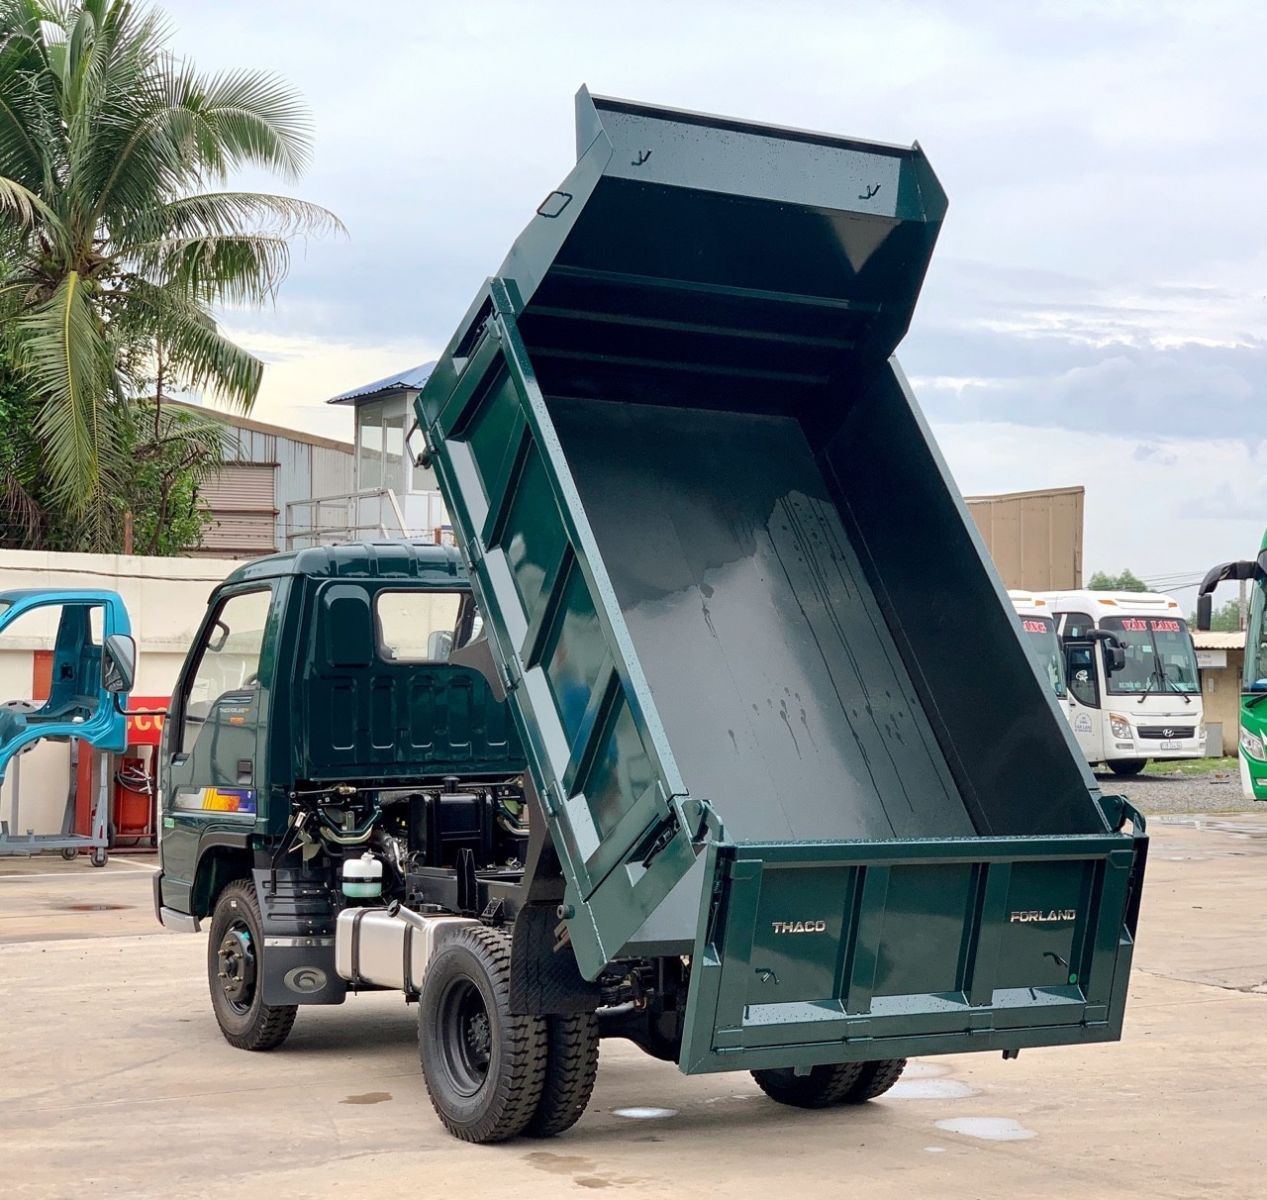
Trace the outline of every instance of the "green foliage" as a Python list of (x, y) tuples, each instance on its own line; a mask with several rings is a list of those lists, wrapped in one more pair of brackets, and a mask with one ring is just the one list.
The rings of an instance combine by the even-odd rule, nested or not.
[(13, 446), (2, 499), (11, 537), (27, 500), (40, 507), (40, 528), (86, 549), (118, 549), (120, 502), (158, 495), (154, 508), (137, 507), (137, 521), (152, 521), (146, 541), (168, 545), (178, 534), (163, 527), (191, 506), (199, 481), (197, 470), (167, 440), (182, 433), (180, 423), (154, 431), (149, 457), (139, 457), (137, 398), (157, 362), (154, 397), (178, 387), (201, 388), (248, 412), (258, 392), (263, 364), (216, 329), (215, 305), (271, 302), (288, 271), (290, 238), (343, 228), (327, 210), (290, 197), (228, 190), (231, 173), (254, 166), (295, 179), (307, 163), (311, 141), (307, 111), (293, 90), (267, 73), (240, 70), (205, 76), (167, 50), (168, 28), (153, 9), (134, 0), (0, 0), (0, 351), (17, 400), (5, 393), (0, 373), (0, 428), (36, 445), (35, 458)]
[[(1233, 599), (1225, 602), (1222, 606), (1212, 611), (1211, 617), (1210, 630), (1214, 632), (1239, 632), (1241, 628), (1241, 616), (1239, 602)], [(1194, 613), (1189, 615), (1189, 622), (1192, 628), (1196, 629), (1196, 617)]]
[(1088, 590), (1101, 591), (1145, 592), (1149, 590), (1147, 584), (1134, 575), (1129, 569), (1125, 569), (1120, 574), (1114, 575), (1099, 571), (1092, 575), (1086, 586)]

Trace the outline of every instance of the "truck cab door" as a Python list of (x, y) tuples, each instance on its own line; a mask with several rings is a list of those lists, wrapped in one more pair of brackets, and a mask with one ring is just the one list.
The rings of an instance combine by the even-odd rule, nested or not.
[(1097, 646), (1091, 642), (1072, 641), (1065, 644), (1068, 716), (1075, 737), (1087, 761), (1092, 763), (1104, 761), (1103, 728)]
[(280, 604), (273, 584), (243, 587), (220, 595), (211, 607), (179, 678), (163, 740), (163, 836), (161, 844), (164, 904), (188, 913), (201, 841), (213, 834), (221, 841), (245, 843), (261, 813), (259, 801), (270, 694), (273, 682)]
[(0, 647), (22, 644), (23, 639), (44, 639), (51, 630), (53, 643), (48, 694), (42, 702), (26, 697), (0, 696), (0, 782), (10, 759), (37, 740), (75, 738), (103, 750), (118, 751), (124, 749), (126, 720), (121, 710), (128, 696), (121, 692), (118, 705), (103, 679), (102, 652), (106, 637), (130, 634), (127, 612), (117, 593), (76, 589), (29, 590), (0, 593)]

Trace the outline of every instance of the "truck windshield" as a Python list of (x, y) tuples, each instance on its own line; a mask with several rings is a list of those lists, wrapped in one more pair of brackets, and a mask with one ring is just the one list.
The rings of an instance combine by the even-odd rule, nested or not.
[(1244, 687), (1246, 692), (1267, 693), (1267, 578), (1260, 573), (1254, 581), (1251, 597), (1246, 644)]
[(1179, 618), (1129, 617), (1107, 617), (1100, 620), (1100, 628), (1113, 633), (1125, 647), (1125, 667), (1109, 676), (1107, 689), (1110, 694), (1179, 693), (1195, 694), (1199, 691), (1198, 673), (1194, 647), (1185, 621)]
[(1053, 618), (1023, 615), (1020, 619), (1027, 652), (1040, 673), (1048, 682), (1055, 695), (1062, 698), (1066, 695), (1063, 661)]

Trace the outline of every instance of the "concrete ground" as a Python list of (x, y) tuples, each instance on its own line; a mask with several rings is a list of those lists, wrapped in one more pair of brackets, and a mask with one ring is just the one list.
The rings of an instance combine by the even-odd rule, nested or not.
[(1141, 934), (1123, 1044), (1024, 1052), (1016, 1063), (981, 1054), (918, 1061), (890, 1096), (859, 1109), (813, 1112), (784, 1109), (763, 1098), (746, 1074), (686, 1078), (621, 1042), (606, 1042), (594, 1103), (574, 1131), (555, 1140), (473, 1148), (450, 1139), (433, 1117), (416, 1064), (413, 1011), (389, 995), (354, 998), (341, 1008), (304, 1010), (286, 1046), (267, 1056), (238, 1052), (222, 1041), (210, 1013), (204, 978), (205, 937), (165, 933), (152, 921), (148, 859), (115, 859), (104, 870), (58, 860), (0, 861), (0, 1196), (18, 1198), (109, 1196), (287, 1200), (311, 1197), (557, 1197), (605, 1189), (630, 1198), (707, 1196), (1006, 1198), (1050, 1197), (1247, 1198), (1267, 1195), (1267, 814), (1155, 819)]

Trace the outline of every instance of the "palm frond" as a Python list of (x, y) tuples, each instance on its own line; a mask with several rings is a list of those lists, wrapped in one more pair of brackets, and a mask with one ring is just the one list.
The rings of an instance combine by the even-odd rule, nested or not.
[(51, 224), (60, 224), (57, 215), (43, 200), (40, 196), (19, 182), (0, 175), (0, 213), (6, 213), (17, 220), (20, 225), (27, 226), (33, 224), (38, 217)]
[(114, 362), (110, 346), (79, 274), (70, 272), (48, 301), (28, 312), (19, 322), (18, 366), (41, 404), (38, 422), (53, 491), (72, 513), (83, 513), (118, 466), (104, 411), (116, 389)]
[(249, 412), (257, 395), (263, 372), (263, 362), (221, 334), (202, 306), (178, 285), (158, 286), (137, 278), (131, 282), (131, 293), (134, 304), (132, 317), (149, 336), (162, 342), (165, 356), (173, 370), (192, 388), (205, 388), (241, 412)]

